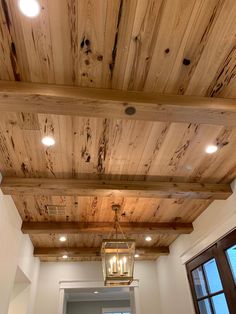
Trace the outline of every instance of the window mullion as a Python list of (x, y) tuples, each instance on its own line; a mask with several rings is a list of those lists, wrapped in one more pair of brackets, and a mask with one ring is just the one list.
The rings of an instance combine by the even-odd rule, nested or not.
[(207, 293), (210, 306), (212, 314), (215, 314), (215, 312), (213, 307), (212, 302), (210, 295), (211, 295), (208, 285), (208, 283), (205, 271), (203, 265), (201, 265), (201, 267), (202, 271), (205, 284)]

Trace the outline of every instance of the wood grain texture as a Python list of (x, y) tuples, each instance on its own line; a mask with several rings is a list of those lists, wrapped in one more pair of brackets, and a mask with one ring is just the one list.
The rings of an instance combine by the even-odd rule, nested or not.
[(0, 84), (0, 111), (5, 112), (21, 112), (66, 115), (74, 115), (91, 117), (125, 119), (168, 122), (182, 122), (231, 126), (236, 126), (236, 100), (232, 99), (227, 99), (207, 97), (171, 95), (139, 92), (130, 92), (100, 89), (91, 89), (79, 87), (75, 87), (26, 83), (21, 83), (2, 81)]
[(175, 198), (206, 199), (210, 200), (219, 199), (227, 199), (232, 193), (230, 186), (226, 184), (188, 183), (169, 182), (133, 181), (120, 181), (90, 180), (66, 179), (32, 178), (24, 178), (4, 177), (0, 186), (4, 194), (9, 195), (17, 195), (21, 194), (30, 195), (43, 195), (66, 196), (78, 196), (127, 197), (158, 198)]
[[(111, 233), (115, 231), (114, 226), (111, 222), (59, 222), (23, 222), (22, 227), (22, 232), (26, 234), (47, 234), (51, 233), (58, 234), (78, 234), (83, 233), (92, 234), (100, 234)], [(193, 232), (193, 227), (191, 223), (180, 223), (176, 222), (168, 223), (161, 222), (163, 223), (127, 222), (121, 222), (120, 224), (122, 231), (128, 234), (187, 234)]]
[[(37, 19), (29, 19), (21, 14), (15, 0), (1, 0), (0, 7), (0, 80), (16, 81), (43, 84), (50, 90), (53, 84), (89, 88), (88, 92), (92, 94), (92, 89), (110, 89), (137, 92), (156, 93), (168, 98), (174, 94), (167, 111), (162, 112), (151, 99), (151, 112), (145, 112), (142, 98), (135, 116), (124, 116), (125, 106), (109, 104), (107, 98), (104, 107), (107, 112), (97, 112), (91, 100), (87, 105), (86, 117), (76, 116), (71, 111), (71, 97), (77, 102), (76, 94), (62, 95), (58, 100), (68, 103), (67, 110), (60, 115), (51, 114), (44, 110), (44, 97), (38, 96), (33, 89), (30, 97), (16, 94), (8, 98), (8, 104), (1, 93), (0, 107), (4, 108), (0, 115), (0, 167), (2, 176), (44, 178), (98, 180), (149, 181), (187, 183), (229, 183), (236, 177), (236, 162), (234, 156), (236, 141), (235, 115), (234, 106), (236, 95), (235, 62), (236, 0), (101, 0), (94, 1), (82, 0), (40, 0), (41, 11)], [(59, 222), (112, 222), (111, 205), (119, 203), (122, 207), (121, 222), (193, 222), (210, 204), (212, 200), (150, 198), (113, 196), (109, 197), (90, 196), (14, 195), (13, 199), (24, 221)], [(178, 114), (172, 112), (173, 99), (210, 99), (209, 111), (192, 107), (190, 112), (183, 112), (183, 103)], [(102, 235), (68, 235), (68, 246), (100, 247)], [(61, 246), (56, 235), (31, 235), (34, 246)], [(176, 235), (153, 235), (151, 246), (167, 246), (176, 239)], [(41, 145), (41, 138), (46, 135), (54, 136), (56, 143), (54, 147), (46, 148)], [(218, 152), (213, 155), (205, 155), (205, 147), (210, 144), (218, 145)], [(134, 237), (138, 246), (147, 246), (143, 234)], [(225, 98), (232, 99), (228, 109), (220, 110), (217, 104), (225, 102)], [(34, 103), (36, 112), (22, 112), (33, 106), (23, 101), (29, 99)], [(15, 107), (16, 99), (21, 104), (17, 112), (9, 112), (13, 102)], [(74, 257), (69, 260), (95, 260), (101, 257)], [(40, 258), (45, 261), (61, 260), (59, 256)], [(113, 92), (120, 97), (120, 91)], [(153, 116), (153, 109), (159, 113)]]
[(188, 223), (193, 221), (212, 201), (206, 200), (178, 199), (132, 198), (83, 197), (65, 196), (52, 196), (48, 197), (42, 196), (12, 196), (15, 202), (23, 221), (42, 222), (50, 221), (55, 222), (114, 222), (114, 217), (111, 212), (111, 208), (113, 204), (119, 204), (121, 207), (120, 222), (179, 222)]
[[(69, 247), (71, 248), (65, 247), (60, 248), (52, 247), (36, 247), (34, 250), (34, 256), (37, 257), (43, 258), (48, 257), (61, 257), (66, 254), (67, 256), (71, 258), (76, 257), (88, 258), (93, 257), (100, 257), (101, 253), (100, 254), (101, 248), (99, 247)], [(144, 260), (146, 256), (148, 257), (158, 255), (168, 255), (169, 251), (168, 247), (163, 246), (161, 247), (153, 247), (149, 248), (141, 247), (136, 247), (136, 253), (140, 255)]]

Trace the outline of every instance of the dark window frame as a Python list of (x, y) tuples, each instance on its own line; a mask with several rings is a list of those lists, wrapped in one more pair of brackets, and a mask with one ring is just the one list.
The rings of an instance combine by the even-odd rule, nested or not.
[[(201, 300), (208, 299), (212, 296), (217, 295), (224, 292), (229, 309), (231, 314), (236, 314), (236, 285), (230, 267), (226, 254), (226, 250), (232, 246), (236, 244), (236, 229), (230, 233), (223, 238), (218, 241), (213, 245), (202, 253), (190, 261), (186, 265), (187, 273), (190, 286), (195, 309), (196, 313), (200, 314), (198, 306), (198, 301)], [(209, 293), (208, 287), (206, 287), (209, 294), (205, 297), (199, 298), (198, 299), (196, 294), (192, 276), (192, 271), (201, 266), (205, 263), (214, 258), (217, 265), (223, 288), (220, 292), (214, 293)], [(210, 303), (211, 309), (214, 314), (211, 302)], [(204, 269), (203, 274), (205, 277)]]

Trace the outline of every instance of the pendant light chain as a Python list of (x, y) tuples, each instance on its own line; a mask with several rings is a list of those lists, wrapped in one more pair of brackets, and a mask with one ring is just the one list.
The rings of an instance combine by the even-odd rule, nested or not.
[(127, 238), (124, 233), (120, 225), (118, 217), (118, 208), (114, 210), (115, 212), (114, 221), (115, 219), (115, 228), (114, 226), (116, 233), (116, 241), (118, 238), (118, 230), (119, 228), (120, 232), (122, 235), (124, 239), (128, 239)]

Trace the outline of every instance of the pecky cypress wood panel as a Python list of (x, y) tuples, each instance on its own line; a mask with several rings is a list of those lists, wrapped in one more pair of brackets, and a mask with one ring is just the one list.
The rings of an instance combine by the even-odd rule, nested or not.
[[(27, 19), (20, 14), (15, 0), (2, 0), (0, 6), (0, 79), (5, 80), (70, 85), (97, 88), (108, 88), (172, 94), (230, 98), (236, 98), (235, 62), (236, 2), (232, 0), (100, 0), (96, 1), (80, 0), (40, 0), (42, 8), (40, 16), (34, 20)], [(135, 121), (104, 118), (86, 118), (21, 112), (9, 113), (0, 114), (0, 168), (3, 176), (124, 180), (161, 180), (164, 176), (167, 181), (190, 182), (229, 183), (236, 177), (236, 165), (234, 155), (236, 143), (236, 131), (234, 127), (215, 126), (207, 124)], [(210, 201), (198, 200), (123, 198), (80, 197), (62, 196), (13, 196), (23, 220), (30, 221), (112, 221), (113, 217), (110, 212), (111, 203), (122, 204), (122, 221), (169, 221), (192, 222), (208, 205)], [(69, 240), (70, 245), (74, 246), (79, 241), (82, 245), (99, 246), (101, 238), (92, 235)], [(56, 245), (59, 241), (54, 235), (48, 236), (31, 236), (35, 246)], [(41, 146), (41, 137), (49, 133), (55, 137), (57, 146), (48, 149)], [(219, 151), (214, 155), (206, 155), (204, 151), (207, 144), (218, 144)], [(153, 244), (168, 245), (176, 238), (167, 235), (161, 244), (160, 238), (155, 238)], [(139, 245), (145, 245), (143, 238), (137, 238)]]

